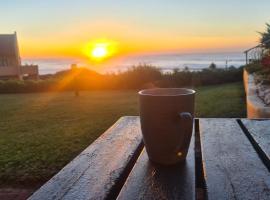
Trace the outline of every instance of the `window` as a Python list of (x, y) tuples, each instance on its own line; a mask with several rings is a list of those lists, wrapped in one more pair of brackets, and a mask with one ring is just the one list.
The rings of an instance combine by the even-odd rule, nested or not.
[(2, 61), (4, 61), (1, 57), (0, 59), (0, 67), (3, 67), (4, 66), (4, 62)]
[(4, 60), (4, 66), (8, 66), (8, 59), (6, 57)]
[(0, 67), (7, 67), (8, 65), (8, 59), (6, 58), (0, 58)]

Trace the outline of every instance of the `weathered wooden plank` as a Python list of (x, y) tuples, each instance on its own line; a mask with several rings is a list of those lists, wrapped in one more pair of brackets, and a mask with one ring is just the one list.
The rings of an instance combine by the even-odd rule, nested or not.
[(175, 199), (190, 200), (195, 199), (195, 169), (194, 146), (194, 136), (192, 138), (187, 157), (186, 162), (173, 166), (164, 166), (156, 165), (149, 161), (146, 151), (144, 149), (137, 161), (119, 195), (117, 199), (120, 200), (134, 200), (143, 199), (147, 200), (156, 199), (169, 199), (171, 200)]
[(266, 165), (270, 168), (270, 120), (254, 120), (242, 119), (241, 121), (243, 125), (244, 125), (246, 129), (246, 133), (250, 139), (257, 150), (260, 154)]
[(269, 172), (260, 159), (246, 136), (235, 119), (200, 119), (200, 128), (202, 151), (202, 155), (204, 166), (204, 171), (208, 198), (209, 200), (224, 199), (241, 199), (245, 200), (250, 199), (270, 199), (270, 176)]
[(139, 118), (137, 117), (123, 117), (92, 144), (79, 155), (43, 186), (28, 199), (34, 200), (65, 199), (71, 200), (102, 199), (114, 197), (115, 190), (120, 189), (118, 187), (118, 183), (122, 181), (124, 182), (123, 177), (128, 174), (141, 151), (142, 147), (142, 142)]

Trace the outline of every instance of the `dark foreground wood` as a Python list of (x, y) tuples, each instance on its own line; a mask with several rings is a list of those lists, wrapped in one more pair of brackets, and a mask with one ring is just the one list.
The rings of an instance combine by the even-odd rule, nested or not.
[(160, 166), (149, 161), (146, 151), (143, 149), (139, 117), (123, 117), (98, 139), (29, 198), (41, 200), (54, 199), (82, 200), (87, 199), (116, 199), (120, 200), (151, 199), (241, 199), (270, 199), (270, 159), (270, 120), (263, 121), (242, 119), (197, 119), (195, 125), (196, 129), (194, 131), (186, 162), (171, 167)]
[(164, 166), (156, 165), (149, 161), (147, 154), (144, 149), (130, 174), (117, 199), (120, 200), (155, 199), (175, 199), (190, 200), (195, 199), (195, 173), (194, 142), (194, 138), (193, 136), (187, 157), (186, 162), (178, 165), (167, 167), (169, 166)]
[(256, 152), (243, 132), (236, 120), (226, 119), (200, 119), (200, 127), (202, 150), (202, 155), (205, 172), (205, 178), (208, 195), (208, 200), (225, 199), (270, 199), (270, 175), (268, 170), (261, 161)]
[(114, 195), (115, 190), (117, 190), (118, 185), (125, 177), (125, 173), (129, 173), (129, 167), (131, 168), (135, 161), (137, 154), (139, 154), (141, 150), (140, 145), (142, 143), (139, 120), (138, 117), (123, 117), (91, 145), (65, 167), (35, 193), (29, 198), (35, 200), (45, 200), (68, 199), (72, 200), (89, 199), (104, 199)]
[(252, 143), (254, 147), (257, 151), (261, 157), (261, 158), (265, 163), (267, 166), (269, 170), (270, 168), (270, 120), (252, 120), (242, 119), (241, 121), (243, 125), (245, 128), (245, 133)]

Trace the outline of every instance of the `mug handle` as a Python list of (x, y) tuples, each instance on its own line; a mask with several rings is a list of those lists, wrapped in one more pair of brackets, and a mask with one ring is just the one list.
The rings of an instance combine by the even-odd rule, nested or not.
[(183, 113), (179, 113), (180, 119), (180, 126), (183, 132), (181, 133), (185, 133), (183, 137), (182, 144), (179, 145), (177, 151), (178, 156), (182, 156), (183, 152), (179, 152), (180, 149), (187, 149), (189, 147), (189, 143), (191, 142), (186, 142), (190, 140), (192, 132), (193, 121), (193, 117), (192, 117), (191, 113), (187, 112), (181, 112)]

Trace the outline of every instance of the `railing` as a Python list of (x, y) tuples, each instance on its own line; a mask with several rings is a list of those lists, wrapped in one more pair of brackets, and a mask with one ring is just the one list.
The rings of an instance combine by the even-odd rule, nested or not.
[[(269, 51), (270, 50), (266, 48), (264, 44), (260, 43), (260, 44), (245, 51), (244, 51), (246, 59), (246, 64), (248, 64), (254, 62), (260, 61), (265, 54), (265, 53)], [(268, 41), (265, 41), (265, 43), (270, 43), (270, 40), (266, 40)]]

